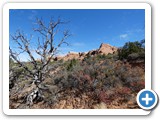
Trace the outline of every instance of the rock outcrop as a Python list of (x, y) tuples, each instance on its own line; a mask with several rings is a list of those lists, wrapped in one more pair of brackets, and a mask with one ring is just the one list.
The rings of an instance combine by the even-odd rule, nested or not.
[(112, 46), (111, 45), (102, 43), (99, 48), (98, 51), (98, 53), (107, 55), (107, 54), (111, 53), (112, 54), (117, 51), (117, 48)]
[(105, 54), (106, 55), (110, 53), (111, 54), (112, 54), (117, 51), (118, 48), (112, 46), (108, 44), (102, 43), (99, 48), (100, 49), (93, 50), (86, 52), (80, 52), (82, 53), (74, 52), (70, 52), (65, 56), (58, 56), (54, 59), (57, 61), (58, 60), (65, 60), (65, 61), (73, 59), (77, 59), (81, 60), (84, 59), (85, 56), (88, 55), (94, 56), (98, 54)]
[(79, 53), (75, 52), (70, 52), (62, 59), (66, 60), (77, 59), (79, 58)]

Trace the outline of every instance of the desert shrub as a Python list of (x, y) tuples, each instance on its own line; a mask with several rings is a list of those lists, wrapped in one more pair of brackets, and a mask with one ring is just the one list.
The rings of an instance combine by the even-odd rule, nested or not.
[(145, 51), (143, 51), (139, 53), (139, 58), (141, 59), (145, 59)]
[(10, 56), (9, 58), (9, 69), (12, 69), (12, 67), (16, 66), (16, 65), (12, 58)]
[[(125, 44), (122, 48), (118, 50), (118, 53), (119, 59), (123, 60), (121, 59), (127, 59), (129, 55), (135, 53), (139, 54), (140, 53), (144, 53), (145, 49), (144, 50), (143, 42), (140, 42), (136, 41), (134, 42), (129, 42), (125, 43)], [(135, 54), (134, 55), (135, 57)]]
[(9, 87), (10, 89), (13, 88), (15, 83), (21, 75), (21, 74), (25, 72), (26, 71), (22, 68), (19, 68), (17, 64), (14, 62), (12, 58), (9, 58)]
[(74, 59), (72, 59), (72, 61), (71, 59), (67, 65), (66, 64), (66, 68), (68, 71), (72, 71), (75, 66), (79, 64), (78, 60)]
[(97, 71), (95, 71), (94, 67), (90, 65), (91, 66), (88, 66), (84, 67), (83, 72), (84, 70), (84, 73), (89, 75), (93, 77), (94, 79), (97, 75)]
[(87, 55), (83, 60), (84, 65), (86, 63), (88, 65), (92, 64), (94, 59), (92, 59), (94, 58), (89, 55)]
[(58, 61), (60, 62), (58, 63), (63, 63), (65, 61), (62, 59)]
[(108, 53), (107, 55), (103, 54), (101, 55), (102, 54), (97, 55), (98, 60), (103, 60), (110, 59), (117, 60), (118, 59), (118, 55), (116, 51), (115, 53)]
[(111, 59), (116, 61), (116, 59), (117, 61), (119, 57), (118, 56), (118, 52), (114, 52), (113, 54), (109, 53), (110, 54), (106, 55), (106, 59)]
[(127, 58), (129, 60), (134, 60), (138, 59), (139, 55), (138, 53), (131, 53), (133, 54), (129, 54)]
[(18, 66), (17, 62), (16, 64), (10, 57), (9, 62), (9, 89), (11, 89), (16, 85), (14, 84), (19, 84), (20, 89), (22, 85), (23, 86), (27, 83), (23, 82), (29, 79), (26, 79), (28, 74), (28, 72), (23, 68)]
[(95, 57), (99, 60), (107, 58), (106, 57), (106, 55), (104, 54), (99, 54)]
[[(136, 93), (140, 90), (144, 88), (144, 73), (143, 69), (137, 67), (133, 68), (129, 65), (129, 63), (124, 64), (123, 62), (119, 60), (103, 58), (98, 58), (97, 60), (97, 56), (93, 56), (83, 61), (76, 60), (72, 60), (64, 62), (64, 64), (59, 64), (63, 66), (61, 70), (57, 73), (55, 74), (53, 79), (58, 87), (60, 91), (72, 91), (70, 90), (77, 91), (73, 94), (77, 94), (80, 95), (85, 93), (89, 98), (95, 101), (103, 102), (108, 105), (109, 104), (114, 101), (118, 101), (120, 105), (123, 102), (129, 101), (129, 100), (132, 96), (130, 95)], [(66, 93), (58, 97), (57, 99), (61, 99), (72, 93)]]
[(113, 100), (114, 99), (110, 96), (112, 95), (107, 95), (106, 91), (100, 91), (100, 92), (98, 96), (100, 102), (104, 102), (106, 104), (110, 104)]
[(138, 60), (138, 59), (142, 60), (143, 59), (144, 61), (145, 57), (145, 52), (143, 51), (139, 53), (133, 53), (128, 55), (127, 60), (129, 61)]
[(15, 70), (15, 74), (17, 74), (17, 75), (22, 73), (26, 71), (22, 68), (16, 68)]
[[(45, 104), (48, 104), (48, 106), (54, 105), (59, 102), (59, 101), (70, 97), (70, 96), (74, 97), (76, 96), (80, 97), (85, 94), (92, 102), (90, 103), (85, 103), (88, 104), (100, 103), (102, 102), (106, 104), (106, 105), (110, 105), (114, 103), (116, 101), (118, 106), (123, 104), (121, 103), (125, 103), (135, 96), (138, 92), (139, 91), (144, 88), (145, 84), (144, 77), (144, 71), (142, 68), (138, 67), (133, 67), (128, 63), (130, 62), (124, 62), (115, 58), (119, 55), (116, 54), (118, 53), (114, 54), (110, 54), (105, 56), (95, 56), (89, 57), (83, 60), (84, 61), (74, 59), (66, 61), (61, 62), (59, 61), (54, 61), (54, 63), (49, 66), (50, 68), (48, 69), (52, 69), (51, 73), (52, 77), (50, 81), (45, 81), (44, 85), (48, 87), (48, 89), (44, 90), (44, 100)], [(134, 56), (136, 60), (136, 54), (134, 53), (129, 55), (133, 60)], [(139, 53), (138, 54), (140, 56), (144, 56)], [(27, 81), (23, 82), (27, 84)], [(20, 83), (23, 85), (25, 84)], [(54, 69), (57, 68), (59, 69)]]

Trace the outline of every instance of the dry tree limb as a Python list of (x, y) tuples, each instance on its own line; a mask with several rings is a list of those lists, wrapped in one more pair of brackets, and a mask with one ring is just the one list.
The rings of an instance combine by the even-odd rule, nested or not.
[[(58, 43), (56, 47), (55, 42), (55, 37), (58, 33), (58, 31), (56, 30), (59, 25), (67, 23), (68, 22), (63, 22), (59, 17), (57, 21), (54, 21), (52, 18), (50, 21), (46, 26), (42, 19), (38, 19), (38, 17), (36, 22), (38, 27), (33, 29), (35, 33), (36, 32), (40, 35), (37, 40), (34, 40), (34, 42), (37, 42), (36, 48), (35, 46), (33, 51), (31, 47), (33, 46), (30, 44), (31, 39), (29, 39), (22, 33), (24, 32), (16, 31), (18, 32), (14, 35), (11, 35), (12, 40), (13, 40), (19, 49), (19, 51), (18, 52), (10, 46), (9, 49), (10, 56), (16, 63), (17, 64), (27, 72), (32, 80), (33, 81), (32, 84), (34, 84), (37, 86), (35, 90), (34, 88), (31, 93), (27, 95), (27, 103), (29, 104), (33, 104), (33, 101), (37, 99), (42, 97), (42, 92), (39, 88), (38, 86), (44, 81), (49, 71), (49, 67), (48, 66), (51, 61), (58, 50), (61, 46), (63, 44), (68, 44), (68, 43), (64, 41), (70, 36), (69, 31), (64, 31), (62, 37), (62, 38)], [(20, 54), (25, 54), (29, 56), (29, 62), (28, 62), (32, 67), (29, 66), (24, 62), (17, 58), (21, 57), (20, 56)], [(37, 54), (39, 57), (40, 61), (36, 60), (36, 58), (34, 54)], [(41, 36), (41, 40), (40, 38)], [(43, 43), (42, 41), (43, 39)]]

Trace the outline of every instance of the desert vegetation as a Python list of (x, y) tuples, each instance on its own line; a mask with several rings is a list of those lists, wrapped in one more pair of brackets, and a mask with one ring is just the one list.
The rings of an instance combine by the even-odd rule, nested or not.
[[(121, 48), (115, 48), (110, 53), (102, 52), (105, 47), (98, 49), (102, 51), (96, 51), (88, 52), (88, 54), (83, 54), (83, 58), (79, 59), (71, 58), (73, 59), (65, 59), (55, 60), (55, 55), (58, 51), (58, 48), (63, 44), (69, 44), (65, 41), (70, 35), (68, 31), (63, 31), (62, 38), (56, 46), (54, 45), (55, 38), (54, 38), (57, 33), (55, 30), (57, 26), (66, 23), (59, 19), (55, 22), (51, 19), (50, 23), (46, 26), (41, 19), (37, 19), (38, 27), (33, 30), (43, 37), (43, 42), (42, 43), (39, 37), (37, 40), (37, 47), (35, 51), (40, 57), (39, 61), (36, 59), (31, 51), (29, 40), (23, 33), (19, 31), (14, 35), (12, 35), (12, 39), (18, 46), (21, 51), (18, 53), (11, 48), (10, 47), (9, 66), (9, 95), (10, 109), (78, 109), (112, 109), (116, 108), (119, 109), (126, 108), (132, 109), (139, 108), (136, 101), (136, 96), (139, 91), (145, 87), (145, 50), (144, 39), (140, 42), (128, 42)], [(18, 55), (25, 52), (30, 57), (29, 61), (23, 62), (18, 59)]]
[[(10, 108), (52, 108), (50, 109), (59, 108), (78, 108), (76, 109), (84, 108), (88, 109), (93, 108), (97, 109), (102, 108), (138, 108), (136, 101), (136, 96), (139, 91), (144, 88), (145, 84), (145, 72), (144, 67), (137, 65), (137, 66), (132, 62), (137, 63), (139, 59), (143, 62), (140, 64), (144, 64), (144, 58), (140, 56), (136, 59), (130, 60), (120, 60), (118, 52), (113, 54), (103, 55), (98, 54), (94, 56), (87, 56), (82, 60), (73, 59), (66, 61), (61, 60), (50, 63), (49, 68), (50, 66), (50, 71), (44, 81), (38, 86), (41, 90), (41, 94), (43, 95), (41, 99), (34, 99), (33, 104), (31, 105), (26, 104), (28, 94), (37, 87), (32, 83), (32, 79), (27, 78), (23, 75), (27, 72), (22, 68), (18, 68), (17, 63), (11, 62), (11, 66), (16, 71), (9, 72), (15, 76), (10, 76)], [(28, 66), (32, 63), (24, 63)], [(15, 80), (13, 82), (11, 79), (11, 77)]]

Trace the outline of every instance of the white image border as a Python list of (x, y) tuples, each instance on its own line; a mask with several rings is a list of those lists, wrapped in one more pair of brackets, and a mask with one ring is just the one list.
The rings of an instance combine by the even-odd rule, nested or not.
[(151, 112), (140, 109), (9, 109), (9, 9), (145, 9), (145, 89), (151, 89), (151, 6), (147, 3), (6, 3), (3, 7), (3, 112), (7, 115), (147, 115)]

